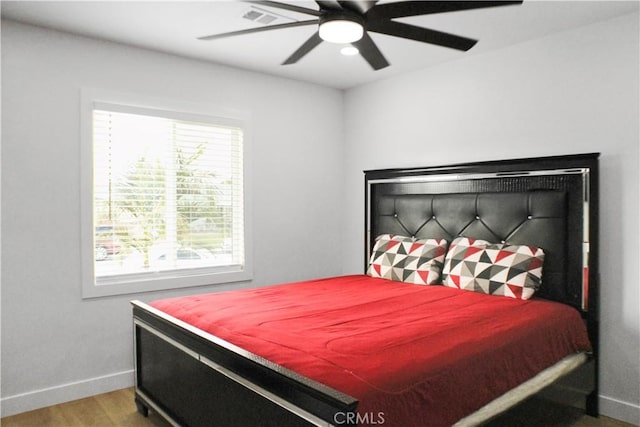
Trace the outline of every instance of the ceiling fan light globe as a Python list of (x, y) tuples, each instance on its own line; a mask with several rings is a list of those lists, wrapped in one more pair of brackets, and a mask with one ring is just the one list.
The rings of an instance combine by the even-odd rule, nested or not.
[(344, 46), (340, 51), (341, 54), (345, 56), (354, 56), (359, 54), (359, 50), (355, 47), (351, 46)]
[(352, 20), (342, 19), (337, 19), (335, 20), (328, 20), (320, 24), (319, 29), (319, 34), (321, 39), (328, 42), (343, 44), (356, 42), (362, 38), (364, 31), (362, 24), (359, 23)]

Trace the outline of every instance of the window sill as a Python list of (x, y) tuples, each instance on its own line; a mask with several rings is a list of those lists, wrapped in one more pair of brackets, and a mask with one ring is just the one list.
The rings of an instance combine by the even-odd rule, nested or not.
[(216, 272), (197, 270), (191, 271), (187, 270), (154, 274), (132, 275), (128, 277), (114, 278), (103, 280), (95, 284), (90, 282), (83, 285), (83, 299), (96, 298), (110, 296), (131, 294), (165, 290), (186, 288), (234, 282), (251, 281), (252, 273), (244, 269), (239, 269), (232, 271)]

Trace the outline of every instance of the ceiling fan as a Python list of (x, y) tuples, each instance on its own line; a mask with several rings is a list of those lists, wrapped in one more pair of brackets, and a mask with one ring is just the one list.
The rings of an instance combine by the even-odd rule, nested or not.
[(198, 40), (212, 40), (234, 36), (286, 28), (311, 25), (318, 25), (318, 30), (281, 64), (292, 64), (297, 62), (323, 41), (352, 45), (375, 71), (387, 67), (389, 63), (378, 48), (367, 32), (373, 32), (466, 51), (476, 44), (477, 40), (396, 21), (397, 18), (492, 7), (514, 4), (521, 4), (523, 0), (517, 1), (402, 1), (379, 4), (373, 0), (333, 1), (316, 1), (319, 10), (312, 9), (291, 4), (272, 1), (249, 1), (247, 2), (296, 12), (317, 17), (312, 19), (199, 37)]

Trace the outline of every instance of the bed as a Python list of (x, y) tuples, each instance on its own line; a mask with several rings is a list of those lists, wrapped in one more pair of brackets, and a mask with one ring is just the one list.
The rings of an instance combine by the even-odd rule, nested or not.
[(576, 375), (586, 412), (597, 417), (598, 271), (597, 233), (598, 215), (598, 153), (420, 168), (365, 171), (364, 273), (246, 290), (132, 303), (135, 353), (136, 403), (142, 415), (153, 409), (174, 425), (266, 426), (359, 425), (419, 426), (478, 425), (558, 380)]

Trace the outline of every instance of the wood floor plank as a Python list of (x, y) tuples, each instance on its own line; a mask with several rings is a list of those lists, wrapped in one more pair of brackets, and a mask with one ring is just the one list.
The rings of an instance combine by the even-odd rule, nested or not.
[(134, 401), (133, 389), (125, 389), (116, 391), (24, 413), (2, 418), (0, 422), (1, 427), (131, 427), (168, 427), (169, 425), (155, 413), (151, 413), (147, 419), (138, 413)]

